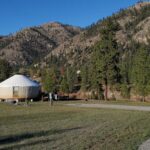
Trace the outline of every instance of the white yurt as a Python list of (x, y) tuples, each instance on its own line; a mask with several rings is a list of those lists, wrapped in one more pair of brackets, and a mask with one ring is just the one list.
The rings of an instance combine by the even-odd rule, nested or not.
[(40, 91), (40, 85), (32, 80), (23, 75), (15, 75), (11, 77), (4, 81), (0, 83), (0, 99), (27, 99), (31, 98), (29, 99), (35, 98), (37, 97)]

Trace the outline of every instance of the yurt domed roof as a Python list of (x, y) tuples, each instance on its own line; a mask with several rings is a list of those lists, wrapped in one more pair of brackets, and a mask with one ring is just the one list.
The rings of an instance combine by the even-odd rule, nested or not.
[(23, 75), (15, 75), (11, 77), (0, 83), (0, 87), (12, 87), (16, 86), (25, 87), (29, 87), (31, 86), (34, 87), (32, 86), (37, 87), (39, 86), (39, 84), (35, 82)]

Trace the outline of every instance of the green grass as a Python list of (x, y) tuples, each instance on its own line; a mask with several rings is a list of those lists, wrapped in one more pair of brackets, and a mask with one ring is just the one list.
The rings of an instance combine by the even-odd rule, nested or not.
[(136, 150), (141, 143), (150, 137), (150, 121), (149, 112), (131, 111), (115, 110), (107, 109), (85, 108), (79, 108), (66, 106), (62, 105), (67, 102), (58, 102), (51, 108), (48, 102), (40, 103), (32, 103), (28, 107), (21, 105), (15, 106), (7, 104), (0, 103), (0, 149), (24, 149), (31, 150), (33, 149), (38, 150), (45, 149), (68, 150), (83, 150), (87, 149), (100, 150)]

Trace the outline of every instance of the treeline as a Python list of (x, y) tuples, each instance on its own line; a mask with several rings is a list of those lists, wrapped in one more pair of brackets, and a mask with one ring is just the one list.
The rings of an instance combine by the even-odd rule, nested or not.
[[(116, 40), (115, 39), (115, 34), (118, 29), (119, 31), (119, 26), (116, 21), (109, 18), (104, 21), (103, 22), (103, 28), (101, 28), (100, 32), (101, 36), (101, 40), (93, 47), (93, 54), (88, 64), (84, 65), (84, 69), (82, 70), (86, 71), (86, 73), (83, 72), (82, 80), (87, 82), (85, 82), (82, 86), (87, 87), (88, 84), (89, 89), (94, 89), (96, 90), (98, 94), (98, 98), (102, 98), (103, 95), (105, 99), (108, 99), (107, 92), (108, 94), (108, 87), (110, 88), (112, 92), (116, 90), (121, 92), (123, 97), (128, 98), (130, 98), (131, 93), (141, 96), (143, 101), (144, 101), (146, 96), (150, 95), (150, 45), (144, 45), (132, 42), (132, 45), (129, 47), (124, 49), (123, 46), (117, 44)], [(87, 71), (90, 74), (88, 79), (87, 77)]]
[(61, 92), (67, 94), (74, 92), (75, 90), (76, 85), (78, 85), (80, 81), (79, 80), (79, 76), (77, 75), (76, 68), (69, 66), (68, 67), (64, 67), (58, 68), (54, 67), (48, 68), (43, 69), (41, 76), (44, 90), (48, 92), (56, 92), (54, 91)]
[[(65, 93), (70, 93), (75, 91), (75, 87), (80, 87), (80, 90), (85, 91), (83, 92), (92, 91), (96, 94), (94, 98), (101, 99), (108, 99), (108, 87), (112, 92), (117, 91), (121, 92), (122, 96), (125, 98), (130, 98), (131, 93), (137, 95), (141, 96), (144, 102), (146, 96), (150, 95), (150, 45), (144, 45), (133, 42), (131, 46), (126, 48), (120, 45), (118, 45), (115, 39), (115, 34), (120, 28), (118, 23), (110, 18), (109, 18), (103, 21), (103, 28), (100, 29), (101, 38), (99, 42), (91, 48), (93, 52), (90, 60), (88, 60), (79, 67), (75, 66), (64, 66), (62, 70), (55, 67), (55, 69), (47, 69), (43, 74), (43, 84), (46, 90), (49, 91), (56, 89)], [(77, 70), (81, 70), (79, 74), (77, 74)]]

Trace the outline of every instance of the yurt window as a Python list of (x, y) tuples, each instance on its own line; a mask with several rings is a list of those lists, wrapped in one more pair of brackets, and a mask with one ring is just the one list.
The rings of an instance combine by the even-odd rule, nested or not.
[(19, 95), (19, 87), (13, 87), (13, 97), (18, 97)]

